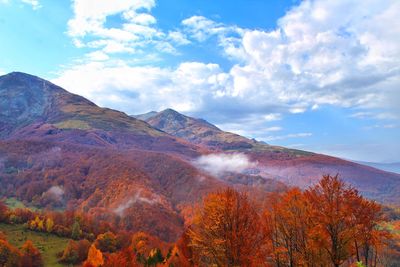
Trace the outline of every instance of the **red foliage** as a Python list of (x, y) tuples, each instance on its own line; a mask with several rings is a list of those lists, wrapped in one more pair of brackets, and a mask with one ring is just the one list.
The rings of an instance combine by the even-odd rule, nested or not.
[(22, 255), (21, 262), (22, 266), (27, 267), (42, 267), (43, 265), (43, 261), (42, 256), (40, 252), (33, 244), (30, 240), (29, 240), (24, 243), (24, 244), (21, 249)]

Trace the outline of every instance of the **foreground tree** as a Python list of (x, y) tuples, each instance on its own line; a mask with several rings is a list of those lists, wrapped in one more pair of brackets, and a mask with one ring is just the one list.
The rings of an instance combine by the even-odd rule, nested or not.
[(27, 240), (21, 248), (22, 256), (21, 260), (22, 266), (27, 267), (42, 267), (43, 265), (43, 261), (42, 256), (40, 252), (33, 244), (30, 240)]
[(239, 193), (229, 188), (224, 191), (209, 195), (204, 201), (202, 207), (195, 216), (193, 225), (189, 231), (190, 241), (190, 245), (193, 249), (195, 263), (202, 265), (233, 266), (245, 266), (256, 265), (257, 261), (261, 259), (260, 255), (265, 241), (265, 237), (260, 218), (254, 206), (245, 193)]
[(103, 265), (104, 263), (103, 255), (101, 251), (96, 248), (95, 245), (91, 245), (91, 246), (88, 253), (88, 257), (86, 261), (84, 262), (83, 266), (86, 267), (98, 267)]
[(357, 234), (357, 218), (361, 215), (356, 212), (362, 204), (362, 198), (355, 189), (348, 186), (336, 176), (330, 176), (328, 175), (323, 177), (319, 184), (316, 185), (305, 192), (306, 197), (312, 206), (313, 230), (316, 242), (325, 251), (332, 265), (336, 267), (339, 266), (354, 255), (353, 242)]
[(0, 239), (0, 266), (11, 267), (16, 267), (21, 266), (21, 254), (18, 249), (9, 244), (6, 240), (4, 240)]
[(366, 266), (377, 266), (378, 253), (382, 249), (383, 241), (389, 236), (378, 226), (384, 221), (380, 206), (374, 202), (363, 198), (355, 189), (347, 185), (336, 176), (326, 175), (314, 186), (303, 192), (298, 189), (293, 189), (281, 195), (275, 195), (269, 199), (268, 205), (265, 211), (266, 232), (271, 253), (271, 262), (278, 266), (340, 266), (344, 263), (348, 264), (359, 262)]
[(317, 262), (321, 265), (327, 265), (327, 262), (322, 259), (327, 257), (322, 250), (313, 242), (315, 238), (313, 235), (313, 224), (311, 215), (312, 211), (310, 204), (299, 189), (292, 189), (282, 195), (273, 194), (269, 199), (268, 208), (265, 210), (264, 217), (266, 221), (266, 232), (269, 243), (269, 247), (272, 253), (273, 262), (278, 266), (313, 266)]
[(323, 176), (318, 184), (303, 192), (297, 189), (290, 190), (281, 196), (277, 196), (270, 201), (269, 209), (266, 210), (267, 232), (272, 250), (273, 262), (278, 266), (339, 266), (344, 263), (361, 262), (366, 266), (376, 266), (377, 255), (386, 233), (377, 227), (383, 220), (379, 205), (374, 202), (365, 199), (353, 188), (347, 185), (336, 176)]

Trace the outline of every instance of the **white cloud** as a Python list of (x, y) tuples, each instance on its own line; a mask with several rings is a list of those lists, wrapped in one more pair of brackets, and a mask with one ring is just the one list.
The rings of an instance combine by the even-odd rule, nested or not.
[(273, 141), (289, 139), (294, 138), (303, 138), (312, 136), (312, 133), (294, 133), (296, 134), (291, 134), (276, 136), (267, 136), (262, 139), (265, 141)]
[(282, 130), (282, 127), (276, 126), (271, 126), (273, 127), (269, 127), (265, 128), (266, 133), (267, 132), (271, 132), (280, 131)]
[(104, 61), (109, 59), (109, 56), (103, 52), (101, 51), (96, 51), (92, 52), (86, 55), (90, 60), (95, 61)]
[(222, 174), (226, 172), (232, 172), (241, 173), (247, 169), (255, 167), (257, 164), (256, 162), (252, 162), (245, 154), (236, 153), (234, 154), (213, 154), (205, 155), (201, 156), (194, 161), (194, 165), (199, 168), (205, 171), (217, 176)]
[(156, 22), (156, 20), (152, 15), (144, 13), (136, 13), (135, 10), (129, 10), (125, 12), (124, 11), (123, 17), (128, 20), (136, 24), (143, 25), (148, 25), (155, 24)]
[[(156, 27), (157, 19), (149, 13), (156, 4), (154, 0), (140, 0), (136, 1), (124, 0), (117, 0), (113, 1), (105, 0), (98, 1), (94, 0), (75, 0), (72, 7), (74, 12), (74, 17), (68, 21), (68, 33), (73, 39), (73, 43), (79, 48), (86, 47), (100, 51), (109, 54), (127, 54), (139, 56), (145, 53), (148, 54), (151, 49), (161, 52), (176, 54), (176, 50), (169, 42), (168, 35)], [(108, 22), (112, 17), (118, 15), (123, 20), (118, 23), (114, 23), (112, 27), (108, 26)]]
[(218, 24), (215, 22), (202, 16), (193, 16), (191, 17), (186, 19), (182, 21), (182, 24), (186, 27), (186, 31), (190, 33), (193, 38), (199, 41), (204, 41), (213, 34), (214, 34), (221, 30), (224, 30), (225, 28), (222, 24)]
[(21, 0), (22, 2), (26, 4), (31, 5), (34, 10), (41, 8), (41, 6), (38, 0)]
[[(392, 0), (382, 1), (365, 1), (361, 7), (360, 2), (349, 0), (331, 1), (317, 0), (315, 1), (303, 1), (299, 6), (295, 7), (279, 20), (277, 29), (270, 31), (243, 29), (218, 23), (202, 16), (195, 16), (185, 19), (182, 23), (190, 37), (201, 42), (207, 41), (211, 36), (216, 36), (219, 44), (229, 58), (239, 60), (240, 63), (232, 67), (229, 73), (233, 81), (232, 87), (224, 91), (224, 95), (239, 98), (249, 97), (259, 103), (273, 97), (278, 105), (285, 106), (289, 113), (302, 113), (309, 109), (314, 110), (324, 105), (333, 105), (343, 107), (356, 107), (360, 109), (383, 109), (392, 114), (393, 119), (399, 119), (400, 110), (398, 104), (400, 100), (399, 88), (400, 82), (400, 22), (396, 16), (400, 11), (400, 2)], [(389, 116), (375, 116), (385, 118)]]
[[(23, 3), (31, 6), (33, 10), (36, 10), (41, 8), (42, 7), (39, 1), (37, 0), (18, 0)], [(11, 0), (0, 0), (0, 4), (7, 4), (11, 3)]]
[(374, 125), (365, 127), (366, 130), (377, 129), (393, 129), (398, 128), (398, 125), (394, 124), (376, 124)]
[(170, 31), (168, 34), (168, 38), (175, 43), (179, 45), (186, 45), (192, 43), (187, 39), (186, 35), (179, 31)]
[[(123, 62), (119, 61), (111, 63), (98, 61), (75, 66), (62, 72), (59, 78), (53, 80), (53, 82), (62, 86), (72, 92), (79, 94), (92, 100), (100, 105), (114, 108), (121, 109), (130, 114), (139, 113), (151, 109), (157, 110), (165, 108), (172, 107), (180, 111), (191, 111), (205, 104), (205, 99), (209, 98), (225, 87), (227, 82), (221, 69), (215, 64), (206, 64), (195, 62), (186, 62), (181, 64), (175, 69), (170, 69), (146, 66), (142, 67), (132, 67)], [(111, 95), (115, 95), (114, 101), (108, 97)], [(132, 105), (133, 101), (137, 104)]]
[(266, 121), (275, 121), (280, 120), (282, 119), (282, 115), (278, 113), (272, 113), (268, 114), (263, 116), (263, 117), (265, 120)]
[(74, 0), (73, 3), (74, 18), (68, 22), (69, 29), (68, 33), (74, 37), (82, 37), (93, 32), (95, 34), (103, 29), (105, 23), (108, 16), (130, 11), (135, 12), (136, 10), (143, 9), (150, 10), (155, 4), (155, 0), (141, 0), (137, 1), (125, 0), (116, 0), (112, 1), (102, 0)]
[[(269, 31), (260, 29), (254, 30), (222, 24), (201, 16), (194, 16), (182, 21), (182, 27), (165, 33), (156, 27), (157, 20), (149, 13), (156, 3), (152, 1), (119, 1), (108, 4), (104, 1), (90, 11), (82, 3), (87, 1), (75, 0), (74, 5), (75, 16), (69, 23), (69, 34), (74, 38), (77, 45), (95, 50), (87, 55), (88, 61), (63, 70), (54, 81), (69, 90), (89, 98), (100, 105), (120, 109), (130, 114), (141, 113), (150, 110), (159, 110), (169, 107), (210, 119), (219, 124), (221, 128), (257, 138), (264, 138), (267, 132), (281, 127), (270, 123), (280, 120), (287, 114), (319, 109), (327, 105), (347, 108), (352, 107), (359, 114), (353, 116), (360, 119), (363, 114), (377, 120), (398, 120), (400, 112), (400, 27), (397, 15), (400, 11), (399, 1), (386, 0), (378, 2), (367, 0), (362, 5), (353, 0), (323, 1), (303, 1), (279, 20), (277, 28)], [(153, 67), (159, 58), (157, 53), (144, 53), (143, 48), (152, 47), (159, 52), (178, 54), (177, 46), (195, 44), (195, 42), (217, 42), (222, 54), (232, 61), (231, 68), (223, 69), (216, 63), (182, 62), (175, 67)], [(109, 28), (105, 27), (108, 16), (120, 14), (125, 20), (119, 28)], [(271, 141), (305, 136), (287, 135), (283, 136), (267, 136)], [(130, 59), (118, 60), (113, 56), (119, 53), (130, 53)], [(231, 124), (220, 124), (229, 117)], [(137, 20), (138, 14), (145, 14)]]

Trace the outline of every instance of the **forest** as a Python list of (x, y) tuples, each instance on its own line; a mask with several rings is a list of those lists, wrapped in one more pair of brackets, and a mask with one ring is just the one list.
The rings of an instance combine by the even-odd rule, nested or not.
[[(200, 204), (194, 205), (181, 236), (176, 242), (165, 242), (145, 232), (134, 232), (121, 229), (111, 222), (76, 211), (33, 210), (26, 208), (11, 208), (0, 202), (0, 223), (4, 225), (22, 225), (28, 231), (44, 233), (70, 239), (67, 245), (56, 254), (59, 264), (81, 266), (260, 266), (371, 266), (400, 266), (400, 224), (396, 221), (399, 216), (396, 210), (378, 204), (361, 196), (356, 189), (346, 184), (337, 176), (325, 175), (319, 183), (303, 191), (297, 188), (290, 189), (281, 193), (270, 193), (262, 204), (246, 192), (240, 192), (231, 188), (221, 189), (206, 196)], [(9, 243), (7, 235), (0, 232), (0, 266), (46, 266), (41, 252), (30, 239), (19, 248)]]

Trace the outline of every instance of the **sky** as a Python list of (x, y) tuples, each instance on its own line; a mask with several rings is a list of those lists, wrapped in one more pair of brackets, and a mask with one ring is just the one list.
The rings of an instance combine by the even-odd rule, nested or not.
[(104, 107), (120, 110), (128, 114), (137, 114), (171, 108), (188, 115), (203, 118), (223, 129), (272, 144), (333, 155), (348, 159), (376, 162), (400, 162), (400, 17), (400, 2), (396, 0), (317, 0), (311, 1), (287, 0), (81, 0), (0, 0), (0, 74), (16, 71), (26, 72), (49, 80)]

